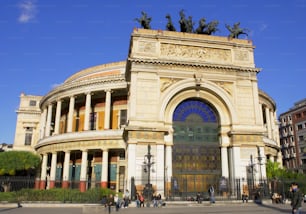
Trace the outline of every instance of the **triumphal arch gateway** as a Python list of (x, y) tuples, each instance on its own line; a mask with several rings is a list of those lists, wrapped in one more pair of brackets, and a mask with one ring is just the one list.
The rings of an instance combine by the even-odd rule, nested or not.
[[(42, 159), (41, 173), (38, 180), (37, 188), (52, 188), (57, 186), (67, 188), (74, 185), (82, 191), (97, 186), (107, 187), (120, 191), (128, 189), (133, 193), (151, 186), (154, 192), (160, 193), (164, 196), (179, 195), (183, 193), (206, 192), (210, 184), (220, 191), (236, 194), (232, 189), (237, 187), (236, 179), (240, 180), (241, 189), (246, 189), (250, 186), (259, 185), (266, 177), (265, 162), (269, 160), (277, 162), (281, 161), (275, 103), (267, 94), (258, 89), (257, 73), (261, 70), (254, 65), (254, 46), (250, 40), (176, 32), (141, 29), (135, 29), (131, 35), (130, 46), (127, 61), (100, 65), (77, 72), (43, 97), (22, 94), (18, 114), (14, 149), (29, 148), (41, 155)], [(36, 106), (33, 101), (38, 101)]]

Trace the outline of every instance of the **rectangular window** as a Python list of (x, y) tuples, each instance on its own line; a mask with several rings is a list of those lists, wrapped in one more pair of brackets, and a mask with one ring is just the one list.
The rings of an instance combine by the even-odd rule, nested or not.
[(96, 130), (96, 120), (97, 116), (96, 112), (92, 112), (94, 113), (90, 113), (90, 130)]
[(120, 124), (119, 124), (121, 128), (122, 125), (126, 125), (127, 121), (127, 110), (125, 109), (121, 110), (120, 111)]
[(299, 124), (298, 126), (297, 124), (297, 130), (301, 130), (303, 128), (302, 125), (303, 124)]
[(36, 106), (36, 101), (34, 100), (30, 100), (30, 101), (29, 105), (32, 106)]
[(299, 142), (303, 141), (304, 140), (304, 136), (299, 136), (298, 139), (299, 137)]
[(33, 132), (33, 128), (31, 127), (26, 127), (25, 134), (25, 143), (23, 144), (27, 145), (31, 145)]

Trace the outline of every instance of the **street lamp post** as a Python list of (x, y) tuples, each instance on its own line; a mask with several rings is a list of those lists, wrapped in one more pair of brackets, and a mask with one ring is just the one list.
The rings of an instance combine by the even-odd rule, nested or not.
[(260, 149), (261, 148), (257, 147), (258, 153), (258, 159), (257, 157), (259, 166), (260, 180), (259, 184), (260, 186), (260, 197), (262, 198), (263, 195), (265, 190), (264, 188), (265, 188), (263, 180), (262, 172), (262, 168), (263, 162), (262, 164), (263, 157), (261, 155)]
[(258, 158), (258, 162), (260, 169), (259, 173), (260, 171), (260, 184), (264, 183), (263, 182), (262, 173), (262, 164), (263, 166), (262, 162), (263, 158), (261, 155), (259, 147), (258, 148), (258, 156), (257, 160)]
[(146, 194), (145, 194), (147, 197), (147, 207), (151, 206), (150, 205), (150, 201), (152, 200), (151, 195), (152, 197), (152, 183), (151, 185), (150, 180), (151, 166), (155, 163), (151, 161), (151, 159), (153, 156), (151, 153), (151, 147), (152, 146), (148, 145), (148, 153), (144, 156), (147, 160), (148, 161), (144, 160), (145, 169), (145, 173), (146, 171), (148, 174), (148, 178), (147, 183), (145, 188)]

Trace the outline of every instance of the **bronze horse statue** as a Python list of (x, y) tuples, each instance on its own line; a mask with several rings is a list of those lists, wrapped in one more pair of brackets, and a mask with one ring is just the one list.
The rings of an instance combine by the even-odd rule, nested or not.
[(217, 28), (217, 27), (219, 23), (219, 22), (215, 20), (213, 21), (212, 21), (209, 23), (204, 31), (204, 34), (211, 35), (220, 30)]
[(152, 19), (151, 17), (148, 17), (146, 13), (142, 11), (141, 14), (143, 15), (139, 18), (136, 18), (135, 20), (140, 23), (141, 26), (145, 29), (151, 29), (150, 23)]
[(230, 31), (230, 33), (229, 37), (232, 38), (238, 38), (239, 36), (240, 35), (245, 34), (247, 36), (249, 35), (245, 32), (249, 30), (240, 28), (240, 22), (238, 22), (234, 24), (233, 27), (230, 26), (226, 24), (226, 26), (225, 24), (226, 28)]
[(166, 17), (168, 21), (166, 26), (166, 30), (171, 31), (176, 31), (176, 29), (173, 24), (172, 21), (171, 17), (168, 13), (166, 16)]
[(184, 10), (182, 10), (179, 12), (180, 18), (179, 22), (181, 31), (182, 32), (192, 33), (193, 32), (193, 28), (194, 22), (193, 24), (192, 18), (190, 15), (187, 20), (185, 16)]

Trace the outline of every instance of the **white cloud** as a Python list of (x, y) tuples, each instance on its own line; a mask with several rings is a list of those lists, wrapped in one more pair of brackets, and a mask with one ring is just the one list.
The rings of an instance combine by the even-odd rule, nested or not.
[(55, 83), (51, 85), (51, 88), (54, 89), (62, 85), (62, 83)]
[(259, 29), (261, 32), (266, 30), (268, 27), (268, 25), (263, 23), (260, 27), (260, 29)]
[(37, 5), (35, 3), (37, 2), (34, 0), (24, 0), (17, 6), (20, 8), (21, 12), (20, 17), (19, 15), (18, 21), (21, 23), (27, 23), (31, 21), (35, 20), (37, 12)]

